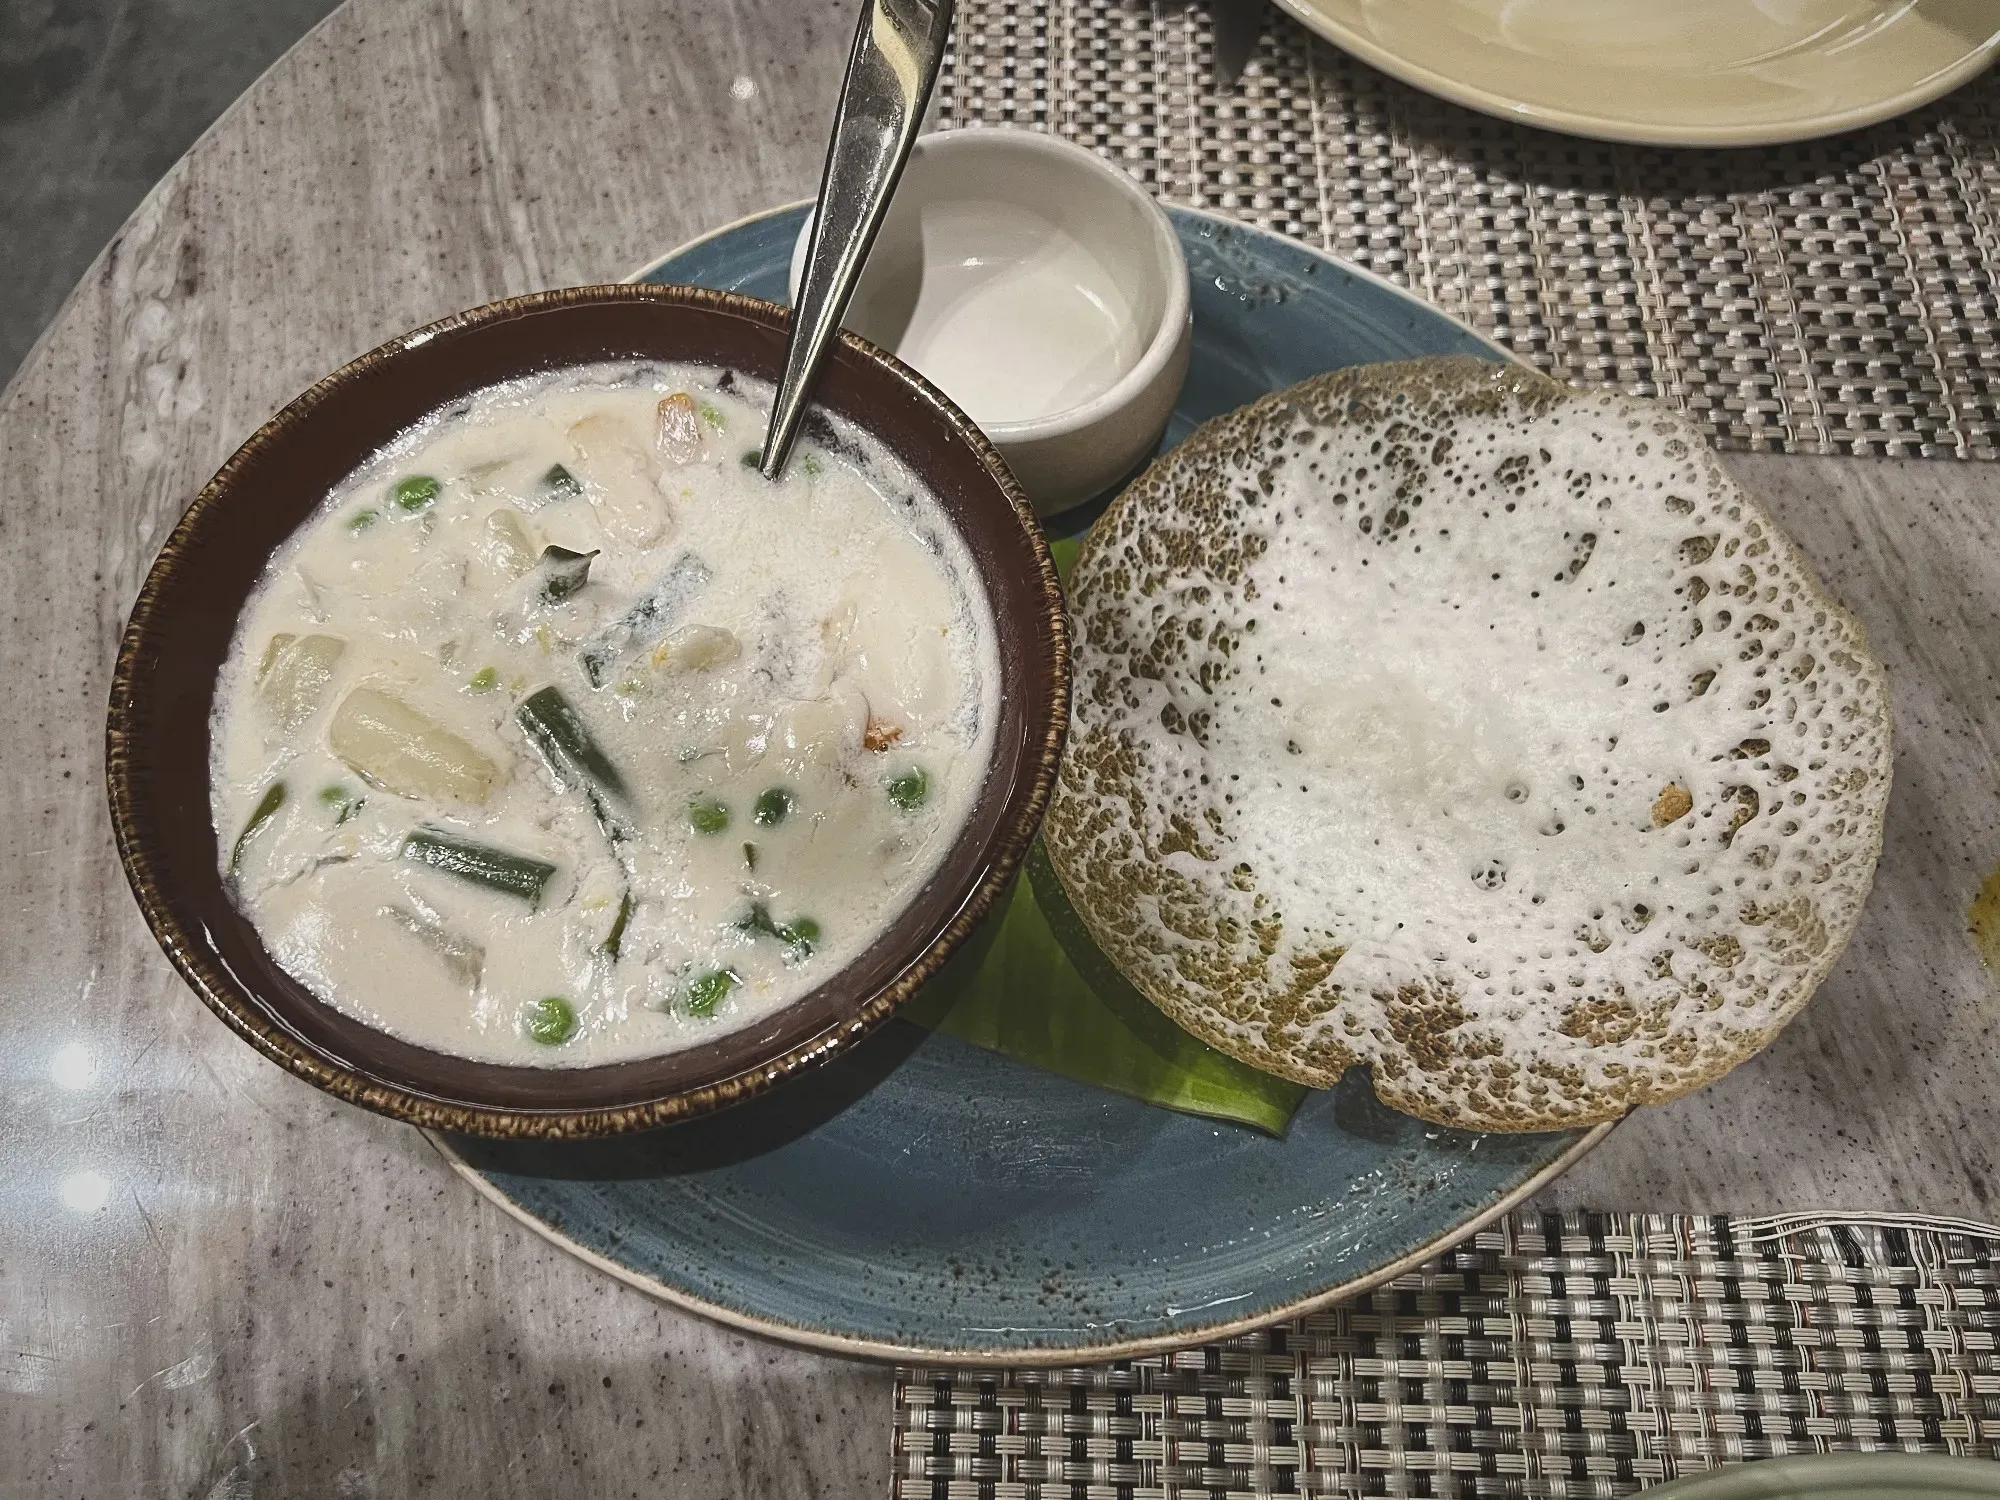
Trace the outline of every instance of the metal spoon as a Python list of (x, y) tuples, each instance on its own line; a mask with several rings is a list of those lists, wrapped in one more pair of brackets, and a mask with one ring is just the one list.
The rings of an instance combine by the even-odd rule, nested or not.
[(1266, 19), (1267, 0), (1209, 0), (1212, 28), (1214, 82), (1217, 93), (1228, 93), (1234, 89), (1257, 50)]
[(777, 391), (758, 468), (767, 480), (781, 474), (804, 413), (813, 380), (844, 313), (908, 157), (941, 65), (953, 11), (953, 0), (866, 0), (839, 100), (804, 269), (798, 291), (784, 370)]

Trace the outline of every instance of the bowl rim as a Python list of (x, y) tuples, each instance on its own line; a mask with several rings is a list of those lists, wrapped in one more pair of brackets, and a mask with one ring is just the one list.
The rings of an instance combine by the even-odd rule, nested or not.
[(1020, 774), (962, 896), (942, 925), (857, 1007), (772, 1055), (735, 1060), (728, 1073), (632, 1102), (571, 1107), (500, 1105), (436, 1097), (414, 1081), (377, 1078), (279, 1025), (284, 1007), (265, 1003), (183, 916), (167, 893), (165, 845), (145, 810), (159, 793), (146, 762), (150, 735), (146, 658), (172, 615), (160, 597), (189, 558), (203, 521), (236, 494), (238, 477), (264, 448), (304, 424), (334, 394), (367, 379), (385, 363), (442, 337), (569, 307), (651, 303), (717, 312), (782, 331), (791, 315), (773, 303), (735, 293), (680, 285), (592, 284), (505, 298), (460, 311), (398, 336), (347, 362), (285, 404), (235, 450), (182, 513), (155, 557), (126, 618), (112, 674), (105, 730), (105, 785), (119, 860), (147, 926), (170, 962), (207, 1007), (262, 1055), (338, 1099), (430, 1129), (491, 1137), (583, 1139), (646, 1129), (726, 1109), (850, 1049), (893, 1016), (937, 971), (1010, 889), (1051, 796), (1067, 731), (1071, 688), (1071, 631), (1055, 565), (1031, 504), (991, 442), (947, 396), (884, 350), (841, 330), (841, 352), (886, 376), (944, 423), (951, 438), (964, 445), (1012, 511), (1039, 574), (1025, 581), (1047, 642), (1048, 713), (1024, 722)]
[[(1043, 416), (986, 423), (981, 429), (997, 444), (1016, 446), (1075, 434), (1100, 423), (1139, 401), (1172, 360), (1191, 329), (1192, 301), (1186, 262), (1178, 237), (1161, 204), (1116, 163), (1083, 146), (1046, 131), (1010, 127), (971, 126), (931, 132), (918, 138), (912, 154), (926, 156), (968, 152), (1042, 154), (1092, 175), (1140, 211), (1151, 232), (1151, 258), (1165, 285), (1158, 325), (1143, 350), (1111, 384), (1084, 401)], [(814, 218), (810, 212), (794, 244), (788, 267), (788, 285), (795, 285)]]

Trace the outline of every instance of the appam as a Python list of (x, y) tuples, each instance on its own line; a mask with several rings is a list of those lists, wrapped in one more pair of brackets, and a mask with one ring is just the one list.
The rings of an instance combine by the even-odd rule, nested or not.
[(1455, 357), (1362, 367), (1315, 378), (1207, 423), (1130, 487), (1089, 533), (1071, 581), (1079, 643), (1071, 741), (1044, 833), (1054, 867), (1096, 942), (1159, 1008), (1209, 1044), (1267, 1071), (1321, 1088), (1365, 1064), (1384, 1103), (1439, 1124), (1504, 1131), (1575, 1128), (1682, 1095), (1718, 1077), (1770, 1042), (1829, 972), (1856, 924), (1873, 879), (1891, 780), (1887, 680), (1863, 633), (1757, 501), (1726, 476), (1695, 429), (1653, 402), (1571, 389), (1528, 370)]

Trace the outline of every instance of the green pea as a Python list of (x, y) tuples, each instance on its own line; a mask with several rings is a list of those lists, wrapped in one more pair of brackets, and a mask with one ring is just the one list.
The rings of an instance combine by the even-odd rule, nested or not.
[(349, 518), (346, 524), (351, 533), (358, 534), (375, 525), (380, 518), (379, 512), (371, 508), (359, 511)]
[(719, 835), (729, 827), (730, 813), (725, 804), (712, 797), (699, 797), (688, 801), (688, 817), (690, 825), (699, 835)]
[(922, 806), (928, 798), (930, 783), (926, 772), (918, 767), (914, 767), (888, 780), (886, 785), (887, 793), (890, 799), (897, 807), (906, 812), (914, 811)]
[(473, 692), (484, 693), (493, 690), (498, 682), (497, 670), (490, 666), (481, 669), (469, 679), (468, 686)]
[(777, 934), (799, 957), (808, 956), (813, 950), (821, 937), (821, 930), (818, 923), (809, 917), (799, 917), (780, 927)]
[(440, 481), (426, 474), (404, 478), (393, 486), (391, 496), (397, 507), (407, 512), (418, 512), (428, 508), (435, 500), (441, 488)]
[(785, 821), (795, 806), (795, 799), (790, 791), (781, 787), (773, 787), (759, 795), (754, 805), (753, 821), (762, 826), (774, 826)]
[(578, 1022), (575, 1010), (569, 1001), (559, 996), (547, 996), (531, 1004), (524, 1012), (523, 1025), (528, 1036), (539, 1044), (557, 1046), (568, 1042), (576, 1033)]
[(762, 449), (752, 449), (744, 451), (740, 461), (743, 467), (754, 469), (759, 468), (762, 462)]
[(685, 1006), (687, 1013), (693, 1016), (706, 1017), (713, 1015), (718, 1006), (740, 982), (739, 978), (732, 970), (721, 968), (706, 973), (693, 980), (687, 988)]

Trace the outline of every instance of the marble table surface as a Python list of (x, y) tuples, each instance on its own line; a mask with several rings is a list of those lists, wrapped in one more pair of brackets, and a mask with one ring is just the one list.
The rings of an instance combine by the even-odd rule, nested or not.
[[(164, 179), (108, 247), (0, 400), (0, 682), (0, 995), (10, 1088), (0, 1130), (0, 1496), (258, 1497), (883, 1495), (889, 1472), (889, 1373), (760, 1343), (661, 1306), (546, 1246), (458, 1181), (416, 1131), (335, 1103), (256, 1057), (193, 1000), (147, 937), (118, 870), (104, 806), (100, 744), (109, 669), (125, 611), (164, 534), (208, 474), (267, 415), (325, 371), (399, 331), (467, 305), (543, 286), (614, 279), (701, 230), (812, 190), (850, 22), (846, 0), (563, 0), (349, 0), (246, 95)], [(1772, 1050), (1704, 1094), (1632, 1119), (1554, 1191), (1561, 1203), (1668, 1210), (1904, 1209), (2000, 1220), (2000, 998), (1966, 936), (1965, 910), (2000, 854), (2000, 575), (1990, 466), (1766, 456), (1731, 458), (1873, 631), (1894, 676), (1899, 747), (1892, 828), (1875, 902), (1833, 981)]]

